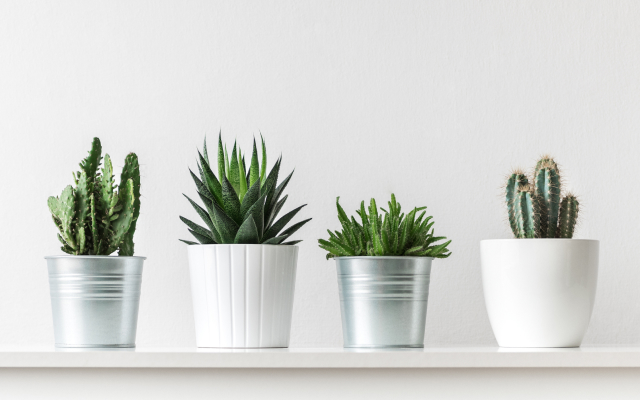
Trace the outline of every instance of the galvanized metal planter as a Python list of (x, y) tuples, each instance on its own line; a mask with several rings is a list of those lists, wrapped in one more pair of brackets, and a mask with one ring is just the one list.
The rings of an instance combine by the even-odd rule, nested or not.
[(336, 261), (341, 307), (344, 347), (351, 348), (423, 348), (431, 265), (433, 258), (427, 257), (336, 257)]
[(144, 257), (96, 256), (78, 256), (71, 255), (47, 257), (55, 339), (55, 347), (94, 348), (128, 348), (135, 347), (135, 342), (139, 304), (141, 281)]

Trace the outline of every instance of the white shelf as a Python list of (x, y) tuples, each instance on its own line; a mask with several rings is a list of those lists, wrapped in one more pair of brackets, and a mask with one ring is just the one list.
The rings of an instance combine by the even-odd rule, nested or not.
[(237, 350), (180, 348), (141, 348), (133, 350), (57, 350), (53, 348), (42, 348), (17, 347), (13, 348), (0, 348), (0, 368), (234, 368), (431, 368), (619, 368), (640, 367), (640, 347), (586, 347), (574, 349), (505, 349), (488, 347), (482, 348), (431, 348), (411, 350), (364, 350), (319, 348), (315, 349), (289, 349)]

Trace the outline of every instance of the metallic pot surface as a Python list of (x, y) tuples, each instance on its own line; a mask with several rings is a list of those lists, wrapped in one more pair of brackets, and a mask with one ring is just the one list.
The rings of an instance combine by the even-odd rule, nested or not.
[(419, 348), (424, 347), (424, 337), (431, 265), (433, 258), (425, 257), (336, 257), (342, 319), (344, 347), (351, 348), (389, 348), (400, 347)]
[(135, 342), (141, 283), (144, 257), (96, 256), (69, 256), (46, 257), (48, 268), (55, 339), (55, 347), (105, 348), (128, 348), (135, 347)]

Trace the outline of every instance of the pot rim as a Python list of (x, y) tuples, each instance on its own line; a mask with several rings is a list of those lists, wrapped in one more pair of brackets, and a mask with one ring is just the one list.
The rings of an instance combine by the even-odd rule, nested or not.
[(554, 242), (564, 242), (568, 241), (577, 242), (600, 242), (596, 239), (583, 239), (551, 238), (510, 238), (508, 239), (484, 239), (479, 242), (492, 242), (501, 241), (505, 242), (509, 241), (518, 242), (528, 241), (547, 242), (553, 241)]
[(271, 244), (240, 244), (231, 243), (227, 244), (199, 244), (187, 245), (188, 247), (201, 246), (268, 246), (287, 247), (300, 247), (297, 245), (293, 245)]
[(98, 259), (139, 259), (146, 260), (148, 257), (138, 256), (110, 256), (112, 255), (107, 256), (99, 255), (101, 256), (95, 255), (56, 255), (52, 256), (45, 256), (44, 259), (51, 259), (74, 258)]
[(335, 260), (352, 259), (387, 259), (391, 260), (391, 259), (395, 260), (400, 259), (405, 260), (416, 259), (423, 260), (428, 259), (435, 260), (435, 257), (415, 256), (344, 256), (340, 257), (331, 257)]

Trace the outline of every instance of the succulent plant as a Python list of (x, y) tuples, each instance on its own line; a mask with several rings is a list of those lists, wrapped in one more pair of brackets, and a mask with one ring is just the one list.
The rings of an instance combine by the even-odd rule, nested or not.
[(327, 258), (350, 256), (413, 256), (443, 258), (448, 258), (451, 254), (447, 247), (451, 240), (441, 244), (436, 243), (447, 238), (434, 236), (432, 216), (425, 217), (425, 207), (415, 208), (406, 215), (401, 212), (401, 206), (397, 201), (393, 193), (389, 202), (389, 211), (381, 208), (384, 213), (384, 217), (379, 214), (375, 199), (371, 199), (367, 214), (363, 200), (360, 209), (356, 211), (360, 217), (362, 224), (358, 223), (353, 216), (349, 218), (339, 203), (339, 196), (336, 201), (339, 221), (342, 225), (342, 232), (338, 231), (332, 232), (328, 229), (329, 240), (319, 239), (319, 247), (328, 251)]
[(574, 194), (568, 193), (562, 198), (562, 180), (557, 163), (551, 157), (545, 156), (538, 161), (534, 170), (532, 184), (524, 172), (516, 169), (507, 180), (506, 189), (506, 201), (510, 226), (516, 238), (572, 238), (578, 217), (579, 203)]
[[(276, 220), (278, 214), (282, 208), (288, 196), (281, 197), (294, 172), (291, 172), (278, 186), (277, 183), (281, 162), (280, 156), (267, 176), (267, 157), (264, 139), (262, 139), (262, 157), (259, 163), (255, 138), (253, 142), (253, 150), (249, 168), (247, 169), (244, 156), (235, 143), (230, 157), (219, 133), (218, 145), (218, 161), (217, 166), (218, 178), (210, 165), (205, 137), (203, 153), (198, 152), (199, 177), (189, 170), (196, 185), (199, 196), (205, 206), (204, 208), (185, 195), (207, 227), (201, 226), (182, 216), (180, 218), (188, 227), (190, 232), (200, 244), (251, 244), (294, 245), (301, 241), (285, 241), (293, 234), (312, 218), (296, 223), (285, 229), (285, 227), (305, 205), (298, 207)], [(180, 239), (184, 243), (195, 245), (199, 243)]]
[(118, 256), (132, 256), (134, 252), (133, 238), (140, 209), (140, 177), (138, 159), (135, 153), (128, 154), (121, 174), (119, 187), (115, 185), (112, 162), (107, 153), (104, 159), (104, 165), (101, 170), (102, 150), (100, 139), (95, 137), (89, 154), (80, 164), (81, 170), (73, 174), (75, 187), (67, 186), (59, 197), (48, 197), (48, 206), (59, 232), (58, 237), (65, 253), (77, 255), (109, 255), (118, 250)]

